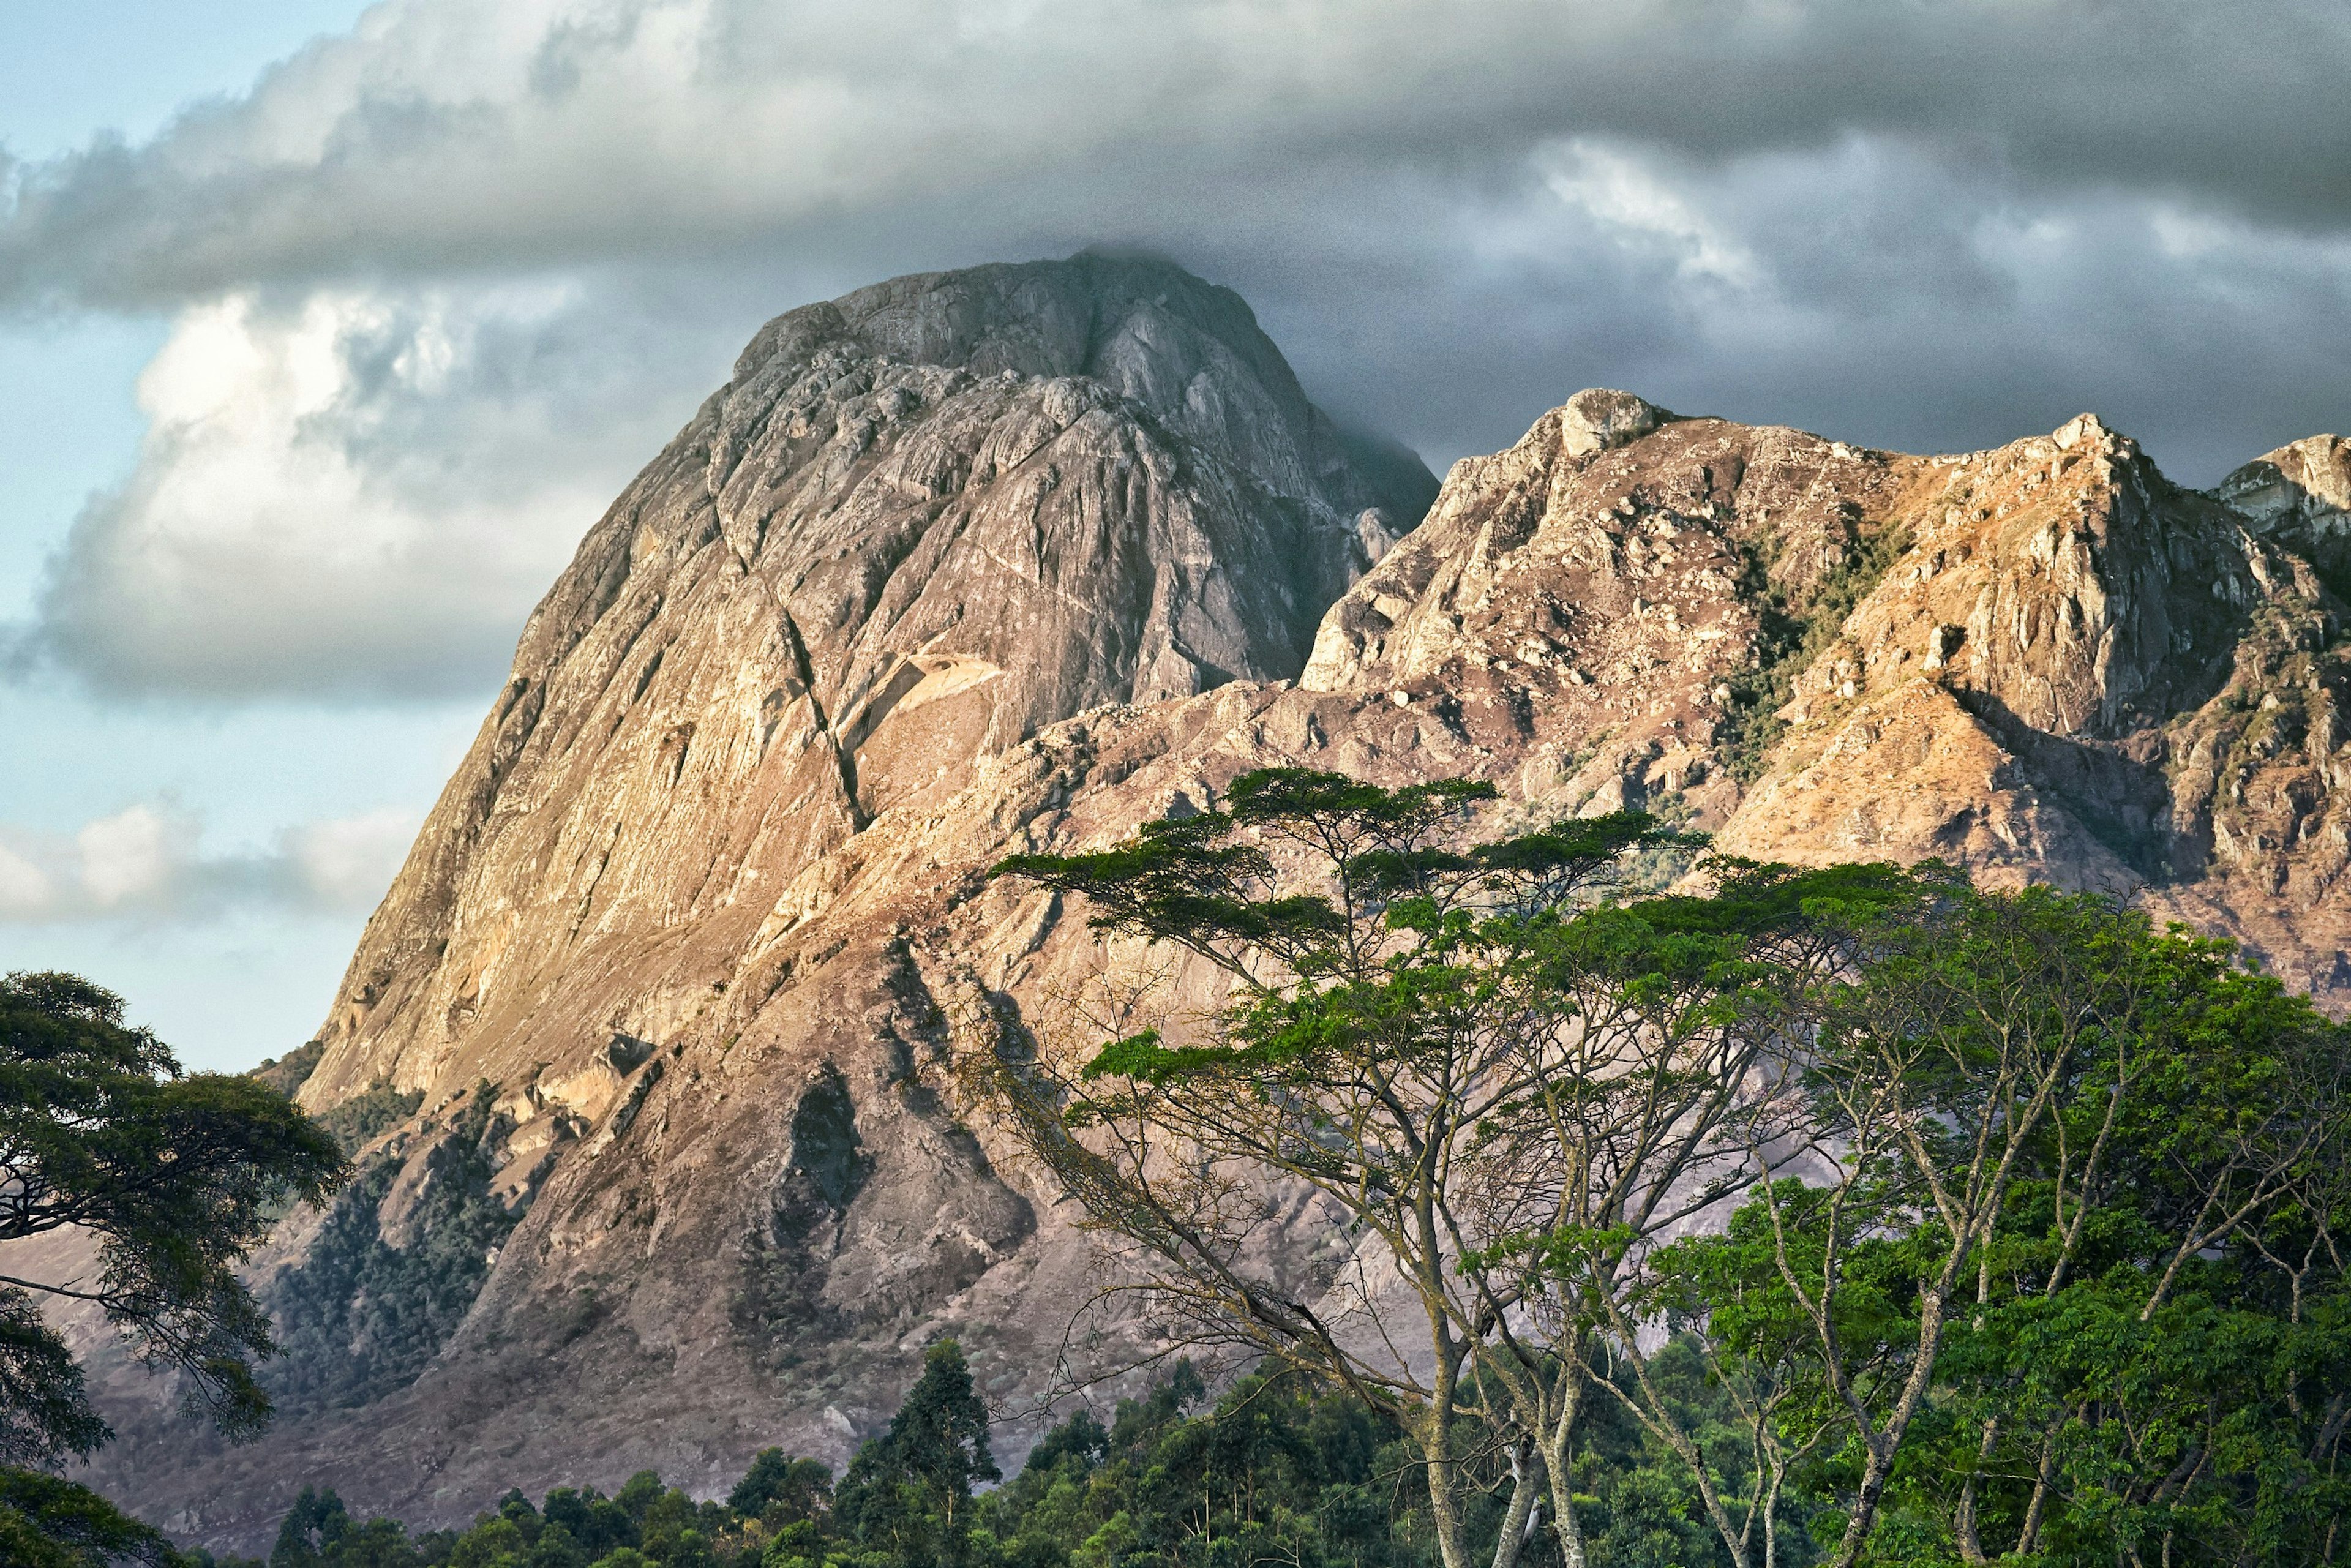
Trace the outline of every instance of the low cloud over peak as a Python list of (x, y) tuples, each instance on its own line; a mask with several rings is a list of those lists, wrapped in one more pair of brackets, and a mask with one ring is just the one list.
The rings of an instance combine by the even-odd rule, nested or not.
[(2030, 191), (2143, 188), (2263, 223), (2330, 229), (2351, 218), (2351, 121), (2312, 110), (2339, 91), (2351, 18), (2327, 0), (2085, 5), (2076, 0), (1991, 0), (1922, 7), (1866, 0), (1438, 3), (1166, 5), (1158, 0), (874, 0), (852, 9), (713, 0), (474, 5), (456, 0), (396, 0), (270, 70), (246, 99), (204, 105), (142, 148), (110, 142), (15, 172), (15, 212), (0, 234), (0, 294), (114, 304), (171, 302), (266, 281), (512, 268), (675, 255), (841, 230), (977, 191), (1081, 224), (1102, 193), (1145, 169), (1191, 168), (1280, 185), (1346, 180), (1369, 168), (1446, 172), (1512, 160), (1545, 140), (1597, 135), (1716, 162), (1880, 135), (1999, 165)]
[(2322, 112), (2351, 67), (2351, 13), (2329, 0), (2123, 5), (2011, 0), (1923, 6), (1860, 0), (1165, 5), (1161, 0), (883, 0), (852, 8), (705, 0), (393, 1), (156, 137), (0, 171), (0, 307), (169, 311), (177, 326), (141, 390), (152, 429), (136, 471), (76, 524), (17, 647), (109, 692), (382, 701), (493, 683), (528, 607), (610, 497), (710, 389), (758, 323), (789, 307), (902, 271), (1063, 254), (1094, 242), (1156, 247), (1248, 297), (1319, 400), (1445, 460), (1502, 445), (1580, 385), (1626, 384), (1665, 402), (1920, 450), (1991, 444), (2097, 405), (2194, 483), (2294, 436), (2351, 423), (2351, 120)]

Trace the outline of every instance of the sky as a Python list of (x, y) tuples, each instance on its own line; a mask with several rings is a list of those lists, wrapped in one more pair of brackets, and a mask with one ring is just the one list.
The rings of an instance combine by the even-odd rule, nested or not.
[(0, 3), (0, 969), (68, 967), (112, 987), (193, 1066), (235, 1070), (301, 1043), (320, 1019), (358, 934), (497, 686), (524, 618), (605, 504), (715, 388), (762, 320), (894, 274), (1119, 245), (1153, 247), (1243, 293), (1326, 408), (1406, 441), (1434, 465), (1505, 445), (1581, 386), (1616, 385), (1670, 406), (1917, 452), (1991, 446), (2095, 411), (2194, 486), (2288, 440), (2351, 424), (2351, 6), (2325, 0), (214, 0), (206, 5)]

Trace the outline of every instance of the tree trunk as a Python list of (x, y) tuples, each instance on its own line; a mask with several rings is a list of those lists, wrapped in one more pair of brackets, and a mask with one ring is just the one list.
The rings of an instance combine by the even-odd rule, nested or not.
[(1868, 1445), (1869, 1455), (1848, 1525), (1831, 1568), (1855, 1568), (1874, 1525), (1876, 1512), (1909, 1423), (1921, 1402), (1939, 1353), (1940, 1333), (1949, 1286), (1948, 1278), (1941, 1288), (1922, 1294), (1917, 1355), (1901, 1398), (1875, 1441)]
[(1529, 1532), (1527, 1525), (1541, 1488), (1540, 1481), (1526, 1475), (1526, 1444), (1522, 1441), (1512, 1446), (1511, 1459), (1513, 1489), (1495, 1546), (1492, 1568), (1515, 1568)]
[(1458, 1510), (1458, 1466), (1451, 1441), (1461, 1354), (1440, 1341), (1437, 1370), (1430, 1406), (1420, 1437), (1428, 1478), (1432, 1517), (1444, 1568), (1469, 1568), (1462, 1521)]
[(1564, 1568), (1588, 1568), (1587, 1556), (1573, 1498), (1571, 1466), (1573, 1421), (1580, 1406), (1581, 1393), (1575, 1383), (1580, 1375), (1572, 1364), (1562, 1375), (1566, 1385), (1558, 1420), (1541, 1435), (1541, 1458), (1550, 1479), (1555, 1516), (1554, 1528), (1559, 1536)]

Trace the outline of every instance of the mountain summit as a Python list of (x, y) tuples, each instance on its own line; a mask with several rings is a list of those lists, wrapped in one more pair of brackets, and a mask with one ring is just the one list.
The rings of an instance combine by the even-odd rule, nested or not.
[[(361, 1177), (330, 1214), (289, 1222), (261, 1270), (286, 1344), (281, 1424), (261, 1446), (223, 1451), (117, 1380), (102, 1481), (180, 1532), (250, 1548), (306, 1483), (420, 1523), (467, 1519), (507, 1485), (612, 1484), (643, 1466), (706, 1490), (771, 1443), (839, 1462), (893, 1406), (931, 1339), (953, 1333), (999, 1406), (1044, 1390), (1109, 1265), (959, 1089), (958, 1059), (1051, 1019), (1102, 957), (1079, 911), (986, 873), (1006, 853), (1096, 847), (1207, 804), (1242, 769), (1294, 763), (1395, 784), (1445, 776), (1494, 780), (1508, 810), (1568, 816), (1639, 806), (1759, 858), (1958, 860), (1987, 877), (2103, 888), (2247, 939), (2295, 982), (2349, 986), (2351, 789), (2344, 446), (2319, 437), (2260, 458), (2210, 495), (2182, 489), (2092, 415), (1988, 452), (1919, 457), (1669, 412), (1624, 392), (1580, 392), (1508, 451), (1457, 464), (1441, 489), (1409, 455), (1343, 433), (1311, 405), (1241, 300), (1161, 261), (1095, 256), (898, 279), (781, 317), (593, 530), (526, 629), (510, 679), (355, 954), (300, 1099), (364, 1141)], [(1308, 1261), (1333, 1243), (1311, 1206), (1283, 1215), (1267, 1244)], [(1111, 1316), (1095, 1326), (1133, 1345), (1150, 1326)]]
[[(789, 888), (884, 812), (932, 808), (965, 785), (974, 762), (1090, 707), (1192, 695), (1230, 681), (1294, 678), (1324, 609), (1424, 512), (1437, 483), (1409, 454), (1345, 435), (1310, 402), (1240, 298), (1162, 261), (1088, 256), (905, 277), (788, 313), (759, 331), (720, 391), (599, 522), (525, 630), (511, 679), (364, 939), (323, 1036), (330, 1050), (305, 1099), (324, 1106), (376, 1081), (436, 1084), (456, 1063), (500, 1081), (544, 1057), (550, 1005), (582, 1030), (610, 1026), (657, 1039), (674, 1025), (678, 987), (700, 1002), (744, 941), (790, 915)], [(657, 933), (665, 977), (653, 1004), (642, 946)]]

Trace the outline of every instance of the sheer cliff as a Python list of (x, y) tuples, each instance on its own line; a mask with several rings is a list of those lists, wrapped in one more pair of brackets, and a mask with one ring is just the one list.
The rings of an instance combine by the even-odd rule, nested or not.
[[(1508, 451), (1457, 464), (1441, 490), (1410, 455), (1341, 431), (1314, 409), (1238, 298), (1146, 258), (1086, 257), (899, 280), (784, 316), (755, 338), (730, 381), (598, 524), (525, 632), (511, 678), (356, 954), (300, 1098), (313, 1108), (372, 1106), (361, 1186), (330, 1215), (297, 1216), (261, 1270), (288, 1341), (281, 1425), (257, 1448), (221, 1450), (112, 1385), (124, 1434), (101, 1476), (164, 1523), (218, 1544), (256, 1542), (304, 1483), (420, 1521), (468, 1517), (505, 1485), (612, 1484), (643, 1465), (707, 1489), (770, 1442), (839, 1461), (899, 1396), (926, 1341), (952, 1332), (1008, 1410), (1049, 1384), (1107, 1263), (957, 1092), (957, 1058), (1052, 1009), (1100, 953), (1075, 911), (984, 873), (1005, 852), (1108, 843), (1143, 821), (1202, 807), (1245, 768), (1293, 763), (1393, 781), (1455, 774), (1495, 779), (1508, 812), (1587, 813), (1640, 805), (1758, 858), (1952, 858), (1988, 876), (2103, 888), (2243, 938), (2297, 982), (2343, 986), (2351, 790), (2344, 573), (2351, 565), (2351, 457), (2330, 437), (2272, 452), (2208, 495), (2179, 488), (2094, 417), (1988, 452), (1921, 457), (1667, 412), (1621, 392), (1578, 392)], [(1279, 1216), (1267, 1242), (1299, 1258), (1302, 1289), (1332, 1239), (1304, 1211)]]

